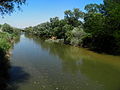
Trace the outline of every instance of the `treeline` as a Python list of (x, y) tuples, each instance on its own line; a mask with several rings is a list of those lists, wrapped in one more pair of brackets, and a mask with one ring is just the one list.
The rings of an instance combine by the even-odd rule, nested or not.
[(85, 12), (79, 10), (81, 9), (77, 8), (76, 8), (72, 10), (66, 10), (64, 13), (64, 19), (61, 19), (61, 21), (58, 17), (52, 18), (50, 18), (50, 21), (33, 27), (29, 27), (25, 28), (25, 31), (28, 33), (34, 34), (41, 37), (52, 38), (50, 37), (55, 37), (58, 39), (63, 39), (65, 44), (69, 44), (77, 46), (80, 46), (94, 50), (98, 52), (103, 52), (111, 54), (120, 54), (120, 1), (118, 0), (104, 0), (103, 3), (104, 4), (89, 4), (85, 6)]
[(5, 55), (9, 56), (9, 52), (8, 54), (9, 49), (13, 46), (14, 40), (18, 38), (20, 31), (20, 29), (15, 28), (5, 23), (6, 24), (0, 25), (0, 59), (2, 59), (6, 56)]

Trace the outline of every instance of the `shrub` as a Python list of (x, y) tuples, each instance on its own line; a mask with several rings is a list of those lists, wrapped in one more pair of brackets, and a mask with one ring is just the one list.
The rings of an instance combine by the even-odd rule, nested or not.
[(82, 46), (83, 40), (83, 38), (87, 35), (81, 27), (79, 26), (80, 27), (76, 27), (71, 31), (70, 31), (68, 35), (69, 35), (67, 39), (69, 39), (71, 45), (78, 46)]

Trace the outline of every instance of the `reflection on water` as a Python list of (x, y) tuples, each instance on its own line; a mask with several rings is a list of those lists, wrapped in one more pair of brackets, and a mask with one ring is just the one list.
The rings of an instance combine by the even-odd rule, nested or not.
[(22, 35), (19, 43), (16, 44), (13, 50), (13, 56), (11, 57), (11, 61), (12, 65), (18, 67), (15, 69), (16, 68), (11, 69), (12, 75), (10, 76), (15, 78), (10, 80), (14, 81), (10, 83), (12, 83), (13, 86), (17, 86), (20, 87), (16, 89), (21, 90), (70, 90), (120, 90), (120, 85), (119, 87), (120, 81), (120, 57), (118, 56), (114, 56), (98, 54), (84, 49), (70, 46), (52, 43), (47, 43), (42, 40), (39, 39), (39, 38), (28, 35), (24, 36), (25, 35)]
[[(43, 48), (50, 52), (49, 53), (59, 57), (62, 61), (62, 67), (64, 72), (68, 72), (75, 75), (79, 73), (83, 73), (82, 74), (95, 82), (99, 83), (100, 84), (98, 89), (101, 90), (119, 90), (120, 88), (120, 58), (119, 56), (115, 56), (103, 55), (99, 54), (89, 51), (86, 50), (81, 48), (81, 49), (69, 46), (63, 45), (65, 46), (52, 43), (49, 43), (49, 44), (39, 40), (34, 39), (36, 42), (40, 44), (42, 48)], [(87, 82), (88, 84), (92, 82), (88, 82)], [(96, 90), (98, 88), (94, 89)], [(88, 88), (87, 90), (89, 90)]]

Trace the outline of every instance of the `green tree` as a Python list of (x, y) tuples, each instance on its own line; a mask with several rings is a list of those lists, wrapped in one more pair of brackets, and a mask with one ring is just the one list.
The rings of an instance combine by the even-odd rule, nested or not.
[[(87, 38), (84, 40), (86, 41), (90, 41), (91, 39), (91, 42), (87, 42), (90, 44), (88, 46), (94, 50), (101, 52), (113, 53), (113, 52), (117, 53), (120, 52), (120, 28), (119, 30), (120, 26), (120, 1), (116, 0), (104, 0), (104, 3), (99, 5), (95, 4), (90, 4), (85, 7), (86, 12), (87, 11), (84, 18), (84, 27), (86, 32), (91, 34), (92, 37), (88, 38)], [(87, 40), (86, 40), (86, 39), (89, 39)]]
[(84, 17), (84, 13), (77, 8), (73, 8), (75, 9), (73, 11), (69, 10), (67, 10), (64, 12), (65, 16), (64, 16), (67, 23), (68, 24), (73, 26), (76, 27), (82, 24), (83, 23), (79, 20), (82, 19)]
[(8, 24), (5, 23), (2, 27), (2, 31), (5, 32), (7, 32), (11, 34), (14, 32), (13, 28)]
[(103, 9), (105, 13), (104, 13), (106, 16), (105, 24), (105, 28), (109, 34), (113, 37), (114, 37), (114, 41), (115, 45), (114, 47), (114, 51), (120, 53), (120, 1), (118, 0), (104, 0), (104, 8)]

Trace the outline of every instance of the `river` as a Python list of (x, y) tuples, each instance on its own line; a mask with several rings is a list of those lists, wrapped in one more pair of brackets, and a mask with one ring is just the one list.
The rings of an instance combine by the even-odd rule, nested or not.
[(12, 55), (10, 59), (10, 66), (11, 66), (9, 70), (9, 81), (6, 82), (9, 83), (8, 87), (12, 89), (8, 89), (10, 90), (120, 90), (120, 56), (116, 56), (100, 54), (81, 48), (65, 45), (45, 42), (39, 38), (27, 35), (21, 35), (20, 40), (15, 44), (13, 49), (12, 50)]

